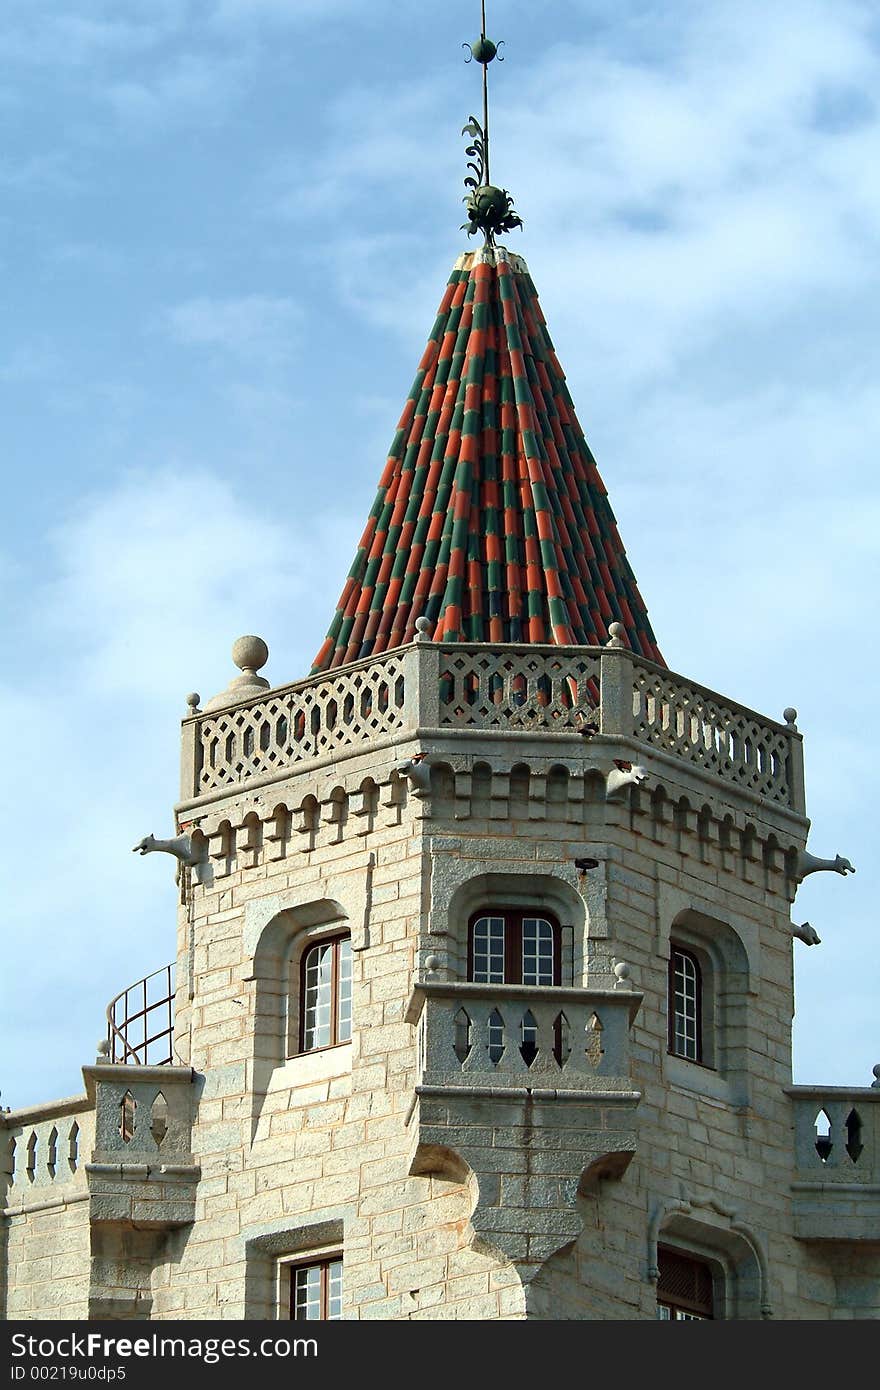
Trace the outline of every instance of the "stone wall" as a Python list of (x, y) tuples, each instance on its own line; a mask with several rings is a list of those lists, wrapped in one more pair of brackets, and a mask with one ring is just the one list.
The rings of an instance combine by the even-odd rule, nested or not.
[[(180, 812), (201, 863), (182, 872), (174, 1054), (190, 1093), (194, 1219), (159, 1217), (152, 1237), (134, 1217), (105, 1205), (93, 1241), (90, 1295), (87, 1202), (9, 1217), (10, 1316), (39, 1316), (30, 1287), (55, 1258), (71, 1283), (63, 1314), (212, 1319), (284, 1316), (291, 1261), (343, 1250), (345, 1318), (626, 1318), (655, 1316), (658, 1241), (691, 1249), (717, 1268), (725, 1316), (822, 1318), (871, 1309), (872, 1254), (854, 1239), (843, 1250), (795, 1237), (790, 1032), (793, 1007), (791, 909), (806, 832), (804, 818), (739, 786), (711, 786), (704, 772), (645, 751), (646, 781), (613, 740), (490, 730), (406, 738), (376, 752), (362, 745), (317, 768), (300, 767), (268, 786), (232, 787)], [(541, 904), (565, 927), (565, 985), (578, 1005), (581, 990), (628, 997), (625, 1074), (605, 1084), (598, 1069), (593, 1101), (543, 1081), (540, 1096), (527, 1079), (501, 1086), (488, 1067), (455, 1095), (443, 1081), (428, 1095), (415, 1024), (415, 986), (465, 978), (468, 916), (481, 905)], [(297, 1056), (300, 961), (309, 944), (343, 929), (352, 935), (354, 1033), (349, 1043)], [(712, 990), (712, 1069), (667, 1055), (667, 978), (670, 938), (701, 952)]]

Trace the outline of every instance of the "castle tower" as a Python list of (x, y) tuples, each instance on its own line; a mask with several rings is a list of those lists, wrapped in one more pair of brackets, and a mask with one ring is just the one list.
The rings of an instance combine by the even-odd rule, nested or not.
[[(801, 741), (794, 709), (769, 719), (665, 667), (523, 260), (496, 242), (518, 219), (483, 167), (468, 212), (487, 244), (457, 260), (390, 452), (367, 527), (312, 674), (290, 685), (268, 686), (264, 642), (243, 637), (233, 653), (242, 675), (184, 722), (176, 838), (156, 845), (177, 858), (180, 888), (173, 1032), (156, 1022), (170, 989), (113, 1015), (109, 1052), (86, 1070), (87, 1093), (72, 1110), (6, 1116), (10, 1270), (36, 1239), (24, 1164), (76, 1124), (91, 1161), (72, 1163), (56, 1238), (76, 1250), (67, 1315), (169, 1318), (595, 1319), (878, 1316), (878, 1090), (791, 1087), (792, 930), (791, 903), (806, 873), (850, 866), (808, 855)], [(28, 1281), (12, 1278), (6, 1304), (12, 1316), (40, 1316)], [(473, 51), (485, 71), (495, 50), (484, 35)]]

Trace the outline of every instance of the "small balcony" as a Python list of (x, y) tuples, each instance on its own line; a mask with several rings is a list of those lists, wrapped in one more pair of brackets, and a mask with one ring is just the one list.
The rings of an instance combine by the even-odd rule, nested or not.
[(795, 1172), (792, 1189), (796, 1235), (801, 1239), (845, 1241), (876, 1240), (880, 1222), (880, 1086), (861, 1088), (795, 1087), (788, 1089), (794, 1109)]
[(510, 1091), (540, 1093), (543, 1099), (562, 1094), (597, 1095), (619, 1091), (629, 1095), (629, 1029), (643, 997), (630, 990), (607, 990), (511, 985), (489, 985), (459, 982), (417, 984), (407, 1011), (408, 1021), (419, 1024), (419, 1089), (477, 1089), (490, 1095)]
[(643, 997), (626, 987), (608, 990), (425, 981), (414, 988), (406, 1018), (418, 1026), (416, 1087), (410, 1118), (412, 1137), (410, 1173), (476, 1179), (477, 1199), (471, 1219), (475, 1239), (516, 1262), (524, 1278), (580, 1233), (581, 1221), (575, 1198), (602, 1180), (620, 1178), (636, 1150), (635, 1111), (641, 1097), (630, 1081), (630, 1029)]

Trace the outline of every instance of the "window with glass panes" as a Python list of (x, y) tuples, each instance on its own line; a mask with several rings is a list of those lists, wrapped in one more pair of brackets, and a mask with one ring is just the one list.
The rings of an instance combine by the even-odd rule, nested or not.
[(558, 924), (547, 914), (532, 911), (491, 909), (478, 912), (470, 919), (468, 980), (479, 983), (496, 984), (557, 985), (560, 981), (560, 936)]
[(670, 955), (669, 988), (669, 1050), (674, 1055), (697, 1062), (702, 1061), (701, 982), (701, 974), (699, 962), (694, 954), (673, 944)]
[(340, 1255), (311, 1264), (292, 1266), (290, 1272), (290, 1320), (337, 1320), (341, 1318), (342, 1291), (342, 1259)]
[(706, 1262), (683, 1252), (660, 1246), (658, 1250), (658, 1265), (657, 1318), (661, 1320), (708, 1320), (713, 1318), (713, 1277), (711, 1269)]
[(346, 935), (322, 941), (308, 949), (303, 958), (301, 1001), (301, 1047), (304, 1052), (332, 1046), (351, 1039), (351, 938)]

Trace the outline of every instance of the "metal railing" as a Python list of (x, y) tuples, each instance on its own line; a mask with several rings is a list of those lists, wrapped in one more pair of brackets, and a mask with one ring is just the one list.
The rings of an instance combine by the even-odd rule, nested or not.
[(152, 1066), (173, 1064), (172, 1046), (174, 1014), (174, 980), (175, 964), (171, 963), (129, 986), (111, 1001), (107, 1008), (108, 1034), (108, 1062)]

